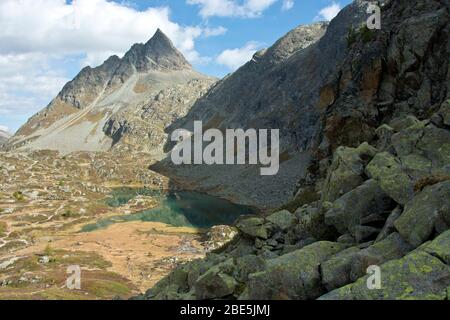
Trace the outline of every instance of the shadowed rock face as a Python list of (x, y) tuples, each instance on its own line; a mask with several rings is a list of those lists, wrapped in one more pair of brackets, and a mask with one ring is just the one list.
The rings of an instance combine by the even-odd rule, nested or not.
[(166, 172), (174, 177), (182, 176), (207, 189), (219, 188), (221, 196), (234, 192), (239, 200), (273, 208), (285, 202), (298, 191), (296, 184), (301, 188), (322, 178), (336, 148), (340, 146), (356, 147), (365, 141), (370, 142), (374, 139), (377, 127), (393, 118), (411, 114), (423, 120), (436, 110), (445, 99), (448, 89), (448, 47), (449, 25), (448, 2), (436, 1), (420, 1), (419, 8), (413, 7), (406, 1), (386, 1), (380, 1), (382, 12), (382, 30), (370, 30), (364, 25), (368, 17), (366, 1), (355, 1), (340, 12), (327, 28), (320, 24), (298, 28), (268, 50), (257, 53), (252, 60), (237, 71), (216, 84), (209, 92), (196, 102), (188, 115), (168, 128), (169, 132), (180, 127), (192, 130), (194, 120), (202, 120), (205, 127), (232, 128), (280, 129), (281, 159), (280, 174), (271, 178), (260, 177), (257, 170), (250, 168), (229, 167), (225, 176), (220, 165), (216, 168), (202, 166), (170, 169)]
[[(43, 110), (31, 118), (18, 132), (8, 145), (9, 149), (15, 148), (30, 149), (48, 149), (68, 153), (75, 151), (108, 151), (114, 146), (118, 147), (119, 143), (127, 133), (131, 136), (125, 149), (135, 149), (139, 151), (150, 151), (165, 142), (163, 128), (179, 117), (183, 116), (194, 102), (215, 80), (196, 72), (162, 31), (158, 29), (154, 36), (145, 44), (136, 44), (121, 58), (113, 56), (96, 68), (86, 67), (71, 81), (67, 83), (55, 99)], [(152, 108), (153, 113), (149, 116), (148, 108)], [(158, 99), (158, 104), (153, 102)]]
[[(348, 51), (347, 40), (348, 31), (352, 25), (358, 25), (364, 21), (366, 6), (358, 1), (342, 11), (330, 24), (319, 23), (308, 26), (301, 26), (290, 32), (268, 49), (256, 53), (251, 61), (219, 82), (194, 104), (187, 116), (181, 119), (168, 128), (168, 132), (180, 128), (192, 130), (194, 121), (201, 120), (206, 128), (218, 128), (222, 130), (230, 128), (280, 129), (281, 164), (279, 173), (275, 176), (260, 177), (259, 168), (238, 166), (230, 166), (224, 176), (222, 166), (212, 167), (202, 166), (164, 169), (170, 164), (170, 159), (155, 167), (175, 179), (179, 176), (191, 181), (205, 190), (217, 189), (220, 196), (232, 197), (235, 201), (267, 208), (274, 208), (289, 200), (296, 189), (297, 182), (305, 177), (311, 158), (311, 152), (321, 131), (321, 116), (326, 108), (321, 107), (321, 89), (335, 73), (345, 58)], [(167, 144), (166, 151), (170, 150), (172, 144)]]
[[(449, 66), (450, 1), (415, 1), (382, 1), (382, 31), (372, 31), (358, 24), (349, 24), (356, 10), (363, 9), (363, 2), (356, 1), (344, 10), (330, 25), (326, 34), (319, 42), (295, 54), (273, 69), (290, 68), (285, 76), (292, 80), (302, 78), (294, 71), (302, 69), (294, 63), (317, 60), (326, 65), (324, 58), (333, 51), (336, 65), (330, 73), (311, 74), (310, 90), (316, 80), (323, 76), (319, 92), (304, 93), (302, 85), (295, 91), (300, 95), (318, 96), (311, 113), (300, 114), (301, 107), (290, 113), (293, 123), (315, 114), (319, 120), (301, 135), (312, 155), (306, 178), (299, 182), (299, 192), (279, 211), (257, 217), (244, 217), (235, 224), (239, 234), (234, 241), (203, 260), (181, 266), (138, 299), (254, 299), (409, 300), (413, 299), (448, 300), (450, 285), (450, 211), (448, 199), (450, 195), (450, 115)], [(269, 203), (290, 186), (275, 178), (263, 181), (253, 178), (254, 193), (264, 190), (259, 203)], [(273, 116), (287, 128), (284, 132), (286, 143), (292, 143), (288, 134), (293, 130), (284, 119), (285, 105)], [(239, 182), (232, 186), (243, 194), (250, 186), (230, 169), (225, 172)], [(344, 25), (348, 26), (346, 42), (339, 45), (337, 35)], [(205, 103), (221, 92), (215, 92), (225, 79), (201, 100)], [(222, 121), (228, 125), (239, 120), (229, 116)], [(237, 110), (243, 118), (241, 124), (246, 125), (244, 110)], [(207, 103), (204, 110), (220, 111)], [(312, 60), (303, 60), (319, 48)], [(277, 89), (289, 86), (280, 80)], [(216, 179), (215, 172), (210, 169), (211, 181)], [(254, 104), (251, 100), (245, 105), (252, 110)], [(316, 69), (325, 72), (326, 66), (321, 66)], [(291, 151), (296, 146), (284, 144)], [(288, 165), (286, 160), (279, 172)], [(239, 94), (232, 99), (241, 100)], [(232, 184), (232, 180), (221, 180)]]
[[(304, 95), (310, 94), (308, 83), (313, 79), (321, 76), (314, 71), (323, 62), (312, 58), (318, 53), (315, 49), (315, 43), (324, 35), (327, 29), (327, 23), (318, 23), (307, 26), (301, 26), (290, 32), (278, 41), (270, 48), (257, 52), (251, 60), (238, 70), (217, 83), (212, 89), (195, 104), (187, 116), (174, 124), (167, 130), (175, 129), (181, 127), (191, 130), (194, 120), (202, 120), (206, 127), (216, 127), (220, 129), (235, 128), (280, 128), (285, 139), (281, 141), (285, 147), (294, 145), (295, 133), (291, 130), (298, 117), (295, 112), (308, 108), (306, 100), (300, 105)], [(303, 116), (314, 118), (313, 114), (307, 113)]]

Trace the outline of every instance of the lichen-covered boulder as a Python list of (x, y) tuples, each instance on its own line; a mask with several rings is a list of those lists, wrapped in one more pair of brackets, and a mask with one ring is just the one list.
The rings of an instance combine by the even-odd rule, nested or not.
[(450, 266), (450, 230), (442, 234), (432, 241), (423, 244), (419, 249), (424, 251), (436, 257), (438, 257), (448, 265)]
[(214, 266), (205, 273), (198, 278), (194, 286), (197, 299), (208, 299), (223, 298), (232, 295), (238, 283), (232, 276), (235, 267), (232, 258), (224, 262)]
[(394, 130), (398, 132), (408, 128), (421, 122), (413, 115), (406, 115), (408, 116), (403, 116), (395, 118), (389, 122), (389, 126), (393, 128)]
[(447, 231), (432, 242), (423, 247), (417, 249), (401, 259), (390, 261), (380, 266), (381, 284), (381, 289), (369, 289), (367, 283), (370, 276), (368, 275), (357, 280), (356, 282), (335, 290), (328, 293), (319, 298), (321, 300), (399, 300), (406, 299), (410, 300), (414, 299), (421, 300), (444, 300), (448, 298), (448, 288), (450, 285), (450, 267), (445, 259), (448, 252), (450, 240), (450, 231)]
[(319, 270), (319, 265), (328, 258), (346, 248), (343, 244), (323, 241), (315, 243), (293, 252), (267, 261), (267, 268), (263, 271), (250, 275), (246, 293), (248, 298), (257, 300), (264, 299), (309, 299), (316, 298), (322, 294), (324, 289), (321, 285), (321, 278)]
[[(376, 181), (371, 179), (344, 195), (334, 202), (332, 208), (325, 213), (325, 224), (334, 226), (341, 234), (349, 233), (358, 241), (364, 240), (371, 236), (371, 232), (364, 234), (363, 230), (370, 230), (362, 226), (386, 220), (385, 213), (391, 211), (393, 204), (391, 198), (384, 192)], [(373, 228), (373, 233), (379, 233), (379, 229)]]
[(260, 256), (252, 255), (245, 255), (247, 256), (240, 257), (235, 260), (235, 271), (234, 275), (237, 280), (243, 283), (247, 282), (249, 275), (260, 271), (264, 270), (266, 265), (266, 261)]
[(376, 155), (366, 168), (366, 172), (370, 178), (375, 179), (383, 190), (387, 194), (398, 203), (404, 205), (414, 196), (414, 182), (403, 169), (400, 161), (390, 153), (386, 152), (381, 152)]
[(432, 169), (431, 174), (450, 174), (450, 130), (438, 128), (433, 125), (428, 125), (423, 131), (423, 136), (417, 144), (417, 149), (420, 150), (422, 155), (431, 161)]
[(439, 128), (431, 124), (426, 124), (425, 120), (392, 136), (392, 143), (399, 158), (403, 165), (403, 168), (411, 177), (418, 178), (432, 174), (442, 174), (447, 171), (444, 167), (450, 164), (450, 131), (448, 130)]
[(450, 228), (450, 181), (443, 182), (427, 187), (406, 204), (404, 212), (399, 219), (395, 220), (395, 226), (401, 236), (411, 244), (416, 247), (428, 240), (435, 231), (442, 232)]
[(357, 247), (352, 247), (338, 253), (330, 259), (322, 263), (320, 267), (322, 275), (322, 283), (328, 291), (330, 291), (348, 284), (351, 283), (350, 277), (352, 260), (361, 249)]
[(335, 152), (333, 161), (329, 169), (327, 177), (324, 186), (322, 196), (322, 201), (328, 201), (332, 202), (351, 190), (363, 183), (364, 179), (363, 175), (364, 171), (364, 167), (376, 153), (378, 151), (367, 143), (364, 143), (357, 148), (339, 147)]
[(286, 230), (294, 226), (297, 221), (296, 217), (288, 211), (287, 210), (283, 210), (272, 214), (266, 218), (266, 220), (273, 224), (276, 228), (283, 230)]
[(355, 281), (366, 273), (368, 267), (372, 265), (380, 265), (388, 261), (401, 258), (413, 249), (398, 233), (393, 233), (387, 237), (387, 238), (372, 245), (360, 251), (352, 260), (350, 278), (352, 282)]
[(383, 240), (362, 250), (357, 247), (353, 247), (345, 250), (337, 254), (330, 259), (326, 261), (321, 265), (321, 269), (323, 285), (329, 290), (333, 290), (355, 281), (359, 278), (366, 274), (367, 268), (372, 265), (380, 265), (390, 260), (401, 258), (412, 249), (397, 233), (393, 233)]
[(247, 218), (242, 220), (238, 222), (236, 226), (243, 235), (248, 237), (255, 238), (267, 239), (269, 235), (268, 231), (263, 218), (253, 217), (251, 218)]

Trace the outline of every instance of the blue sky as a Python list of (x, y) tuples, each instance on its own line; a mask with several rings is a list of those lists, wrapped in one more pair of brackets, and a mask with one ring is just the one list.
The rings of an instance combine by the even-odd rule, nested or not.
[(0, 128), (14, 132), (32, 115), (47, 105), (67, 81), (71, 79), (86, 65), (96, 66), (113, 54), (122, 55), (134, 42), (146, 42), (159, 27), (169, 36), (198, 71), (221, 78), (249, 60), (256, 50), (269, 46), (286, 33), (298, 25), (331, 19), (351, 0), (135, 0), (1, 0), (0, 7)]

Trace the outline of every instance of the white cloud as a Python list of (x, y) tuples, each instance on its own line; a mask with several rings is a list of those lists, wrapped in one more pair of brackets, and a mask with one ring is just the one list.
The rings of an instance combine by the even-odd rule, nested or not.
[(203, 31), (203, 36), (205, 37), (209, 37), (222, 35), (226, 33), (227, 31), (227, 29), (221, 26), (220, 27), (214, 28), (205, 28)]
[(187, 0), (187, 3), (191, 5), (197, 5), (201, 8), (199, 13), (203, 18), (207, 18), (215, 16), (222, 17), (233, 17), (252, 18), (260, 16), (267, 9), (279, 0), (246, 0), (242, 1), (232, 0)]
[(336, 17), (339, 12), (340, 12), (342, 8), (339, 3), (334, 2), (333, 3), (326, 7), (321, 9), (318, 14), (315, 18), (314, 20), (329, 21)]
[(104, 0), (73, 0), (70, 4), (63, 0), (0, 0), (0, 114), (6, 115), (17, 114), (28, 115), (41, 109), (53, 98), (67, 81), (67, 71), (70, 67), (70, 73), (85, 65), (97, 66), (113, 54), (122, 56), (134, 43), (145, 42), (153, 35), (157, 28), (161, 28), (192, 63), (204, 63), (210, 59), (202, 56), (195, 50), (195, 42), (197, 38), (221, 35), (227, 31), (224, 27), (208, 28), (196, 26), (182, 26), (171, 20), (169, 7), (155, 7), (140, 11), (127, 4)]
[(217, 57), (216, 62), (227, 67), (233, 71), (237, 69), (247, 62), (251, 60), (253, 56), (261, 46), (259, 43), (252, 41), (253, 42), (248, 42), (243, 48), (228, 49), (224, 51)]
[[(159, 26), (183, 53), (189, 54), (195, 51), (194, 40), (204, 33), (201, 27), (184, 27), (170, 20), (170, 9), (165, 7), (150, 8), (144, 11), (140, 11), (128, 6), (104, 0), (74, 0), (72, 4), (67, 4), (65, 0), (1, 0), (0, 5), (0, 54), (35, 52), (58, 54), (87, 54), (90, 61), (96, 61), (107, 58), (111, 52), (123, 54), (133, 43), (146, 42)], [(216, 34), (223, 34), (223, 29), (216, 29)], [(212, 29), (208, 29), (210, 35)]]
[(0, 55), (0, 114), (6, 115), (29, 114), (30, 111), (37, 111), (49, 102), (69, 79), (66, 78), (64, 72), (50, 64), (51, 57), (41, 53), (27, 53), (25, 54), (8, 54)]
[(282, 11), (287, 11), (293, 8), (294, 6), (294, 0), (283, 0), (282, 9)]
[(9, 132), (9, 128), (6, 126), (0, 125), (0, 131)]

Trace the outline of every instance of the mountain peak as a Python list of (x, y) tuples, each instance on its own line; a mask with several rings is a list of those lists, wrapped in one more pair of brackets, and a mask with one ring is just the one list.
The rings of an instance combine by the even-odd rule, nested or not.
[(172, 42), (164, 32), (163, 32), (159, 27), (153, 36), (147, 43), (146, 45), (148, 44), (157, 43), (164, 44), (168, 46), (173, 47), (173, 43)]
[(191, 69), (192, 67), (180, 51), (176, 49), (171, 40), (164, 34), (162, 30), (158, 28), (152, 38), (146, 44), (134, 44), (124, 57), (124, 60), (132, 64), (140, 71), (145, 71), (153, 69), (160, 70), (178, 70)]

